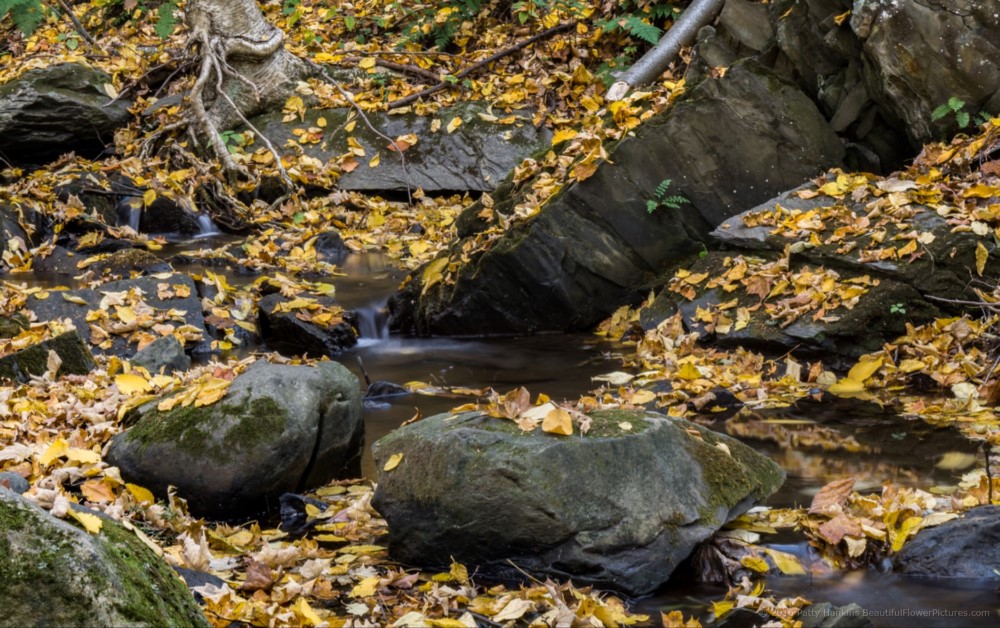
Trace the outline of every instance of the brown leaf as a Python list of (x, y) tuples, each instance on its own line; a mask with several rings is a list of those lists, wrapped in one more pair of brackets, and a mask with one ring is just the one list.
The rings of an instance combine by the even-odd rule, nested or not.
[(255, 591), (268, 590), (274, 585), (274, 578), (273, 571), (264, 563), (247, 556), (245, 560), (247, 567), (246, 576), (245, 580), (239, 588), (242, 591)]
[(862, 537), (863, 533), (862, 529), (858, 522), (844, 514), (840, 514), (819, 526), (819, 533), (825, 540), (834, 545), (838, 544), (845, 536)]
[(841, 512), (842, 506), (853, 489), (855, 482), (855, 478), (845, 478), (843, 479), (834, 481), (821, 488), (814, 498), (809, 509), (809, 514), (820, 514), (833, 516)]

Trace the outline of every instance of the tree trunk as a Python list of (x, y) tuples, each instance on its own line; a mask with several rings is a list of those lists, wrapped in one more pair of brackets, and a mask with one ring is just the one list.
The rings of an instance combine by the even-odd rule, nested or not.
[(248, 124), (248, 118), (262, 111), (281, 106), (293, 91), (297, 81), (303, 80), (311, 74), (308, 64), (283, 48), (284, 33), (266, 21), (255, 0), (191, 0), (187, 6), (186, 23), (190, 31), (189, 41), (198, 45), (201, 58), (200, 70), (190, 98), (193, 115), (201, 132), (228, 171), (242, 172), (241, 168), (231, 159), (219, 132), (242, 123)]

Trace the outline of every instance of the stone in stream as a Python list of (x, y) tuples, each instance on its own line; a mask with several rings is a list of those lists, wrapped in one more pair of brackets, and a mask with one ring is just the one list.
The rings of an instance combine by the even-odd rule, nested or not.
[(25, 348), (0, 358), (0, 380), (10, 380), (23, 383), (29, 381), (30, 377), (44, 375), (48, 370), (49, 352), (53, 352), (62, 360), (55, 376), (71, 375), (87, 375), (95, 366), (94, 359), (86, 343), (82, 340), (77, 331), (72, 330)]
[(137, 352), (131, 360), (132, 365), (144, 367), (148, 372), (155, 375), (159, 373), (170, 374), (176, 371), (186, 371), (191, 365), (191, 358), (187, 356), (181, 343), (174, 335), (159, 337)]
[(24, 498), (0, 487), (0, 593), (4, 609), (1, 623), (6, 626), (143, 626), (200, 627), (209, 625), (185, 584), (168, 565), (132, 533), (109, 518), (101, 516), (101, 532), (93, 534), (52, 516)]
[(113, 102), (105, 88), (113, 82), (107, 73), (74, 63), (63, 63), (29, 71), (0, 86), (0, 154), (7, 160), (16, 164), (41, 165), (65, 153), (73, 152), (82, 157), (95, 158), (112, 141), (115, 131), (129, 121), (130, 98), (120, 98)]
[[(445, 569), (452, 558), (488, 577), (520, 577), (511, 563), (534, 574), (609, 587), (634, 595), (649, 593), (665, 582), (678, 564), (725, 523), (765, 499), (783, 483), (784, 473), (776, 464), (735, 439), (679, 419), (642, 411), (595, 412), (588, 435), (556, 436), (539, 431), (523, 433), (513, 422), (476, 413), (438, 415), (400, 428), (377, 442), (373, 448), (379, 480), (372, 504), (388, 521), (390, 554), (402, 563)], [(390, 457), (402, 454), (400, 464), (387, 472), (384, 467)]]
[(907, 542), (896, 556), (893, 563), (895, 572), (918, 576), (953, 578), (985, 578), (994, 580), (1000, 577), (996, 571), (1000, 565), (1000, 506), (988, 505), (968, 510), (963, 518), (955, 519), (919, 532), (915, 537)]
[[(313, 357), (334, 356), (357, 343), (357, 335), (355, 331), (356, 314), (352, 311), (343, 311), (340, 321), (324, 325), (299, 317), (296, 310), (282, 311), (280, 305), (293, 301), (292, 297), (286, 297), (277, 292), (261, 298), (258, 304), (261, 338), (273, 349), (286, 354), (295, 355), (305, 354)], [(335, 307), (336, 303), (334, 297), (314, 297), (315, 302), (328, 307)]]
[[(129, 339), (130, 331), (123, 335), (116, 334), (106, 338), (102, 335), (95, 335), (87, 318), (89, 312), (101, 309), (101, 301), (113, 293), (124, 294), (141, 290), (143, 301), (159, 313), (169, 313), (169, 320), (164, 323), (177, 329), (188, 327), (192, 334), (200, 333), (204, 339), (206, 333), (201, 305), (194, 282), (189, 276), (177, 273), (147, 276), (105, 283), (93, 289), (83, 289), (37, 293), (30, 295), (24, 309), (33, 313), (38, 321), (48, 321), (69, 319), (80, 333), (92, 344), (93, 350), (125, 357), (133, 356), (137, 350), (137, 344)], [(106, 311), (115, 312), (113, 306)]]
[[(350, 109), (307, 110), (302, 120), (297, 118), (285, 123), (281, 112), (256, 117), (250, 121), (281, 150), (294, 154), (302, 153), (321, 162), (338, 158), (348, 151), (348, 136), (353, 137), (365, 150), (365, 156), (352, 162), (353, 169), (344, 171), (336, 183), (337, 189), (373, 192), (403, 192), (419, 188), (428, 193), (453, 192), (477, 192), (493, 190), (524, 158), (550, 145), (551, 132), (533, 124), (531, 112), (497, 114), (494, 118), (511, 118), (511, 125), (489, 120), (490, 110), (479, 103), (469, 102), (446, 107), (433, 115), (369, 113), (370, 122), (381, 134), (392, 139), (413, 133), (419, 141), (405, 150), (405, 165), (399, 154), (388, 149), (387, 142), (359, 120), (350, 134), (336, 133), (353, 113)], [(303, 142), (300, 129), (310, 128), (319, 129), (318, 119), (326, 119), (325, 130), (316, 142)], [(452, 132), (445, 130), (456, 116), (463, 123)], [(377, 155), (380, 161), (375, 168), (368, 164)], [(442, 126), (438, 131), (431, 130), (436, 120)]]
[(233, 381), (224, 399), (205, 407), (176, 407), (167, 411), (156, 410), (159, 399), (137, 409), (135, 426), (113, 438), (105, 459), (120, 468), (123, 479), (147, 487), (161, 497), (166, 496), (168, 486), (177, 486), (178, 494), (187, 500), (193, 514), (214, 518), (229, 519), (258, 513), (269, 508), (277, 508), (280, 494), (305, 490), (358, 472), (363, 434), (360, 388), (356, 377), (338, 363), (322, 362), (312, 366), (276, 365), (258, 361)]
[[(701, 250), (711, 228), (725, 219), (790, 187), (841, 161), (844, 149), (811, 100), (796, 87), (753, 61), (736, 64), (722, 78), (702, 80), (669, 109), (647, 121), (610, 150), (610, 161), (600, 163), (591, 178), (572, 184), (547, 203), (534, 218), (510, 230), (486, 250), (469, 253), (467, 264), (447, 259), (447, 255), (466, 256), (463, 248), (488, 224), (480, 218), (484, 206), (474, 205), (460, 218), (460, 232), (468, 237), (412, 276), (413, 280), (389, 301), (394, 330), (422, 334), (495, 334), (584, 329), (607, 317), (618, 306), (644, 292), (646, 282), (679, 259)], [(681, 194), (691, 201), (675, 209), (661, 208), (650, 213), (646, 203), (655, 197), (657, 188), (667, 178), (673, 181), (668, 194)], [(522, 198), (509, 181), (494, 193), (494, 214), (508, 215)]]

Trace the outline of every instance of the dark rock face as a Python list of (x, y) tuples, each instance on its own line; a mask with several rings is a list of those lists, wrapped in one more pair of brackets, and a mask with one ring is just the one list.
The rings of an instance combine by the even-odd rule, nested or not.
[(132, 428), (114, 437), (106, 458), (120, 469), (123, 477), (165, 497), (168, 486), (175, 486), (198, 516), (235, 518), (277, 507), (280, 494), (301, 491), (358, 472), (363, 434), (360, 387), (356, 377), (338, 363), (325, 362), (312, 366), (286, 366), (258, 362), (233, 381), (225, 398), (214, 404), (200, 408), (179, 406), (163, 413), (155, 408), (160, 399), (138, 409), (139, 420)]
[(145, 249), (131, 248), (127, 248), (110, 253), (98, 255), (96, 260), (85, 267), (100, 278), (128, 279), (134, 274), (153, 274), (173, 271), (171, 266)]
[(39, 376), (47, 373), (49, 352), (54, 351), (63, 360), (55, 376), (70, 375), (86, 375), (96, 366), (93, 357), (87, 345), (76, 331), (71, 331), (0, 358), (0, 381), (4, 379), (27, 383), (31, 376)]
[(0, 570), (5, 575), (0, 581), (0, 595), (4, 600), (3, 624), (11, 626), (81, 626), (86, 625), (200, 627), (209, 625), (187, 588), (170, 567), (133, 534), (109, 518), (101, 517), (102, 527), (98, 534), (92, 534), (52, 516), (13, 492), (0, 487)]
[(921, 576), (959, 578), (998, 578), (995, 570), (1000, 562), (1000, 506), (982, 506), (968, 511), (964, 518), (952, 520), (920, 532), (911, 540), (907, 542), (894, 560), (894, 568), (897, 572)]
[[(497, 334), (580, 329), (593, 325), (638, 293), (640, 286), (672, 262), (700, 249), (713, 225), (840, 162), (844, 150), (814, 105), (799, 89), (753, 62), (737, 64), (721, 79), (703, 81), (670, 110), (639, 127), (636, 135), (621, 142), (592, 177), (571, 187), (552, 201), (531, 221), (516, 228), (487, 250), (456, 270), (454, 283), (440, 282), (428, 286), (421, 274), (390, 302), (395, 330), (425, 334)], [(664, 179), (674, 180), (670, 193), (682, 194), (692, 201), (676, 210), (663, 208), (649, 214), (646, 203)], [(514, 192), (505, 185), (496, 195), (497, 206), (515, 203)], [(466, 233), (476, 230), (466, 224)]]
[[(258, 304), (262, 339), (271, 347), (280, 352), (293, 355), (305, 354), (313, 357), (334, 356), (357, 343), (357, 336), (354, 327), (355, 317), (353, 312), (345, 311), (341, 322), (326, 326), (299, 318), (295, 311), (282, 312), (279, 308), (280, 304), (290, 302), (291, 298), (275, 293), (263, 297)], [(326, 305), (334, 305), (334, 299), (327, 297), (317, 297), (316, 302)]]
[[(517, 113), (515, 123), (507, 125), (486, 121), (479, 116), (487, 110), (477, 103), (464, 103), (444, 109), (432, 117), (412, 114), (390, 115), (380, 112), (370, 114), (371, 124), (389, 139), (415, 133), (419, 142), (405, 150), (405, 167), (398, 154), (388, 149), (386, 140), (374, 134), (359, 121), (351, 135), (365, 150), (365, 157), (357, 157), (357, 167), (338, 178), (337, 187), (343, 190), (398, 192), (420, 188), (426, 192), (467, 191), (489, 191), (496, 187), (516, 165), (533, 153), (549, 146), (550, 133), (533, 125), (529, 114)], [(347, 109), (309, 110), (302, 121), (281, 122), (282, 114), (268, 114), (252, 119), (253, 124), (278, 147), (286, 146), (287, 140), (297, 140), (301, 137), (292, 133), (295, 128), (317, 127), (319, 117), (325, 118), (327, 134), (318, 142), (301, 144), (305, 154), (324, 162), (348, 152), (347, 135), (332, 133), (343, 125), (351, 111)], [(463, 124), (452, 132), (446, 130), (454, 117), (461, 118)], [(380, 164), (372, 169), (367, 163), (378, 154)], [(430, 130), (435, 118), (441, 125), (437, 132)]]
[[(475, 413), (435, 416), (398, 429), (376, 443), (374, 453), (379, 475), (373, 505), (388, 520), (390, 553), (404, 563), (431, 567), (446, 566), (451, 557), (489, 575), (514, 576), (508, 561), (537, 574), (610, 587), (632, 594), (648, 593), (664, 582), (680, 561), (723, 524), (768, 496), (781, 485), (784, 475), (778, 466), (740, 442), (681, 420), (644, 412), (616, 412), (595, 414), (590, 435), (562, 437), (537, 432), (525, 434), (511, 422)], [(385, 462), (396, 453), (403, 456), (397, 468), (384, 472)]]
[(27, 72), (20, 77), (0, 86), (0, 155), (12, 163), (36, 165), (45, 163), (67, 152), (74, 151), (80, 156), (95, 157), (112, 141), (115, 130), (127, 123), (131, 101), (125, 97), (111, 104), (103, 85), (112, 81), (105, 73), (77, 64), (61, 64)]
[(1000, 0), (959, 0), (948, 2), (937, 0), (916, 0), (911, 2), (870, 1), (857, 3), (850, 20), (851, 27), (863, 43), (865, 83), (873, 99), (900, 122), (913, 142), (927, 141), (957, 128), (953, 117), (936, 122), (932, 120), (932, 111), (953, 97), (961, 99), (973, 114), (980, 111), (1000, 113), (1000, 67), (995, 61), (1000, 55)]
[[(15, 248), (23, 249), (26, 253), (26, 248), (32, 246), (26, 233), (20, 224), (18, 213), (14, 209), (0, 204), (0, 252), (9, 251), (14, 248), (15, 243), (19, 238), (21, 246)], [(7, 269), (8, 265), (6, 260), (0, 259), (0, 274)]]
[[(105, 342), (94, 343), (89, 331), (90, 325), (86, 319), (88, 312), (99, 309), (101, 301), (107, 293), (124, 292), (139, 290), (143, 293), (143, 300), (151, 307), (159, 311), (176, 310), (184, 320), (170, 322), (177, 328), (183, 325), (189, 325), (205, 334), (204, 318), (194, 282), (190, 277), (180, 274), (171, 274), (136, 278), (106, 283), (95, 289), (82, 289), (60, 292), (52, 292), (44, 299), (38, 299), (36, 295), (30, 296), (24, 308), (34, 313), (39, 321), (48, 321), (69, 318), (78, 331), (95, 345), (94, 350), (106, 352), (126, 357), (134, 355), (137, 349), (135, 344), (130, 344), (125, 336), (113, 335)], [(164, 298), (160, 298), (161, 287), (165, 287)], [(83, 303), (75, 302), (82, 299)]]

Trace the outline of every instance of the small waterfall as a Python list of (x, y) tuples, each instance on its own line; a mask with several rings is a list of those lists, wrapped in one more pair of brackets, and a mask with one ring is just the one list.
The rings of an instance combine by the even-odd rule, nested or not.
[(197, 217), (199, 227), (199, 231), (195, 237), (200, 238), (210, 237), (215, 235), (219, 235), (220, 231), (209, 215), (206, 213), (199, 213)]
[(121, 227), (128, 226), (138, 234), (142, 215), (142, 201), (141, 197), (123, 197), (118, 203), (116, 207), (116, 212), (117, 226)]
[(385, 301), (371, 305), (357, 308), (357, 328), (360, 346), (368, 346), (379, 343), (389, 338), (388, 317), (388, 309)]

